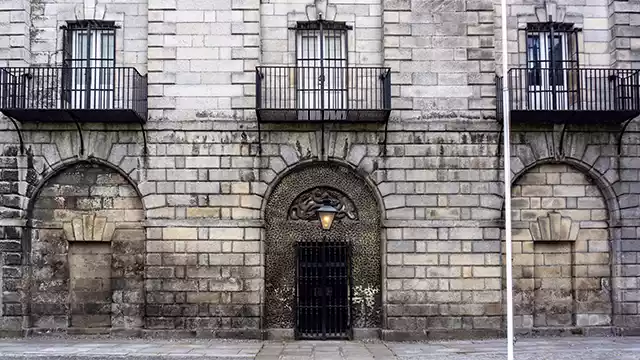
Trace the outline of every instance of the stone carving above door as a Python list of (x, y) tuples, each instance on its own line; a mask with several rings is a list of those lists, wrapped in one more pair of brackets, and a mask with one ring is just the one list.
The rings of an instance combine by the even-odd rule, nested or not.
[(317, 215), (316, 210), (322, 206), (325, 200), (329, 200), (330, 204), (337, 209), (336, 220), (347, 218), (351, 220), (358, 220), (358, 215), (357, 210), (352, 200), (347, 197), (344, 193), (334, 189), (326, 187), (317, 187), (308, 190), (299, 195), (294, 201), (290, 207), (288, 213), (289, 219), (294, 220), (309, 220), (307, 221), (317, 220)]
[(108, 221), (106, 217), (95, 216), (97, 214), (82, 214), (63, 224), (63, 229), (66, 235), (67, 241), (111, 241), (115, 230), (115, 224)]
[(574, 222), (570, 217), (564, 216), (558, 212), (551, 212), (544, 216), (538, 217), (537, 221), (531, 223), (530, 228), (531, 234), (534, 241), (542, 242), (576, 241), (580, 227), (578, 222)]

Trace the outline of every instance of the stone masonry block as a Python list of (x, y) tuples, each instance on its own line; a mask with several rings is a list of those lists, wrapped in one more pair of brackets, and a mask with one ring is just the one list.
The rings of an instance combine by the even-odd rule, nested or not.
[(163, 238), (173, 240), (197, 240), (198, 238), (197, 232), (197, 228), (163, 228)]

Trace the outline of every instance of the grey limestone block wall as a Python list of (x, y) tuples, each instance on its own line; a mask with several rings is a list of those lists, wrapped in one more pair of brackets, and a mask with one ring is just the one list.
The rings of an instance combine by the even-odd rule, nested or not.
[[(28, 197), (19, 192), (42, 183), (48, 174), (78, 160), (100, 159), (125, 170), (141, 193), (145, 212), (145, 297), (144, 328), (151, 330), (209, 333), (220, 336), (258, 336), (264, 309), (264, 228), (261, 206), (266, 193), (286, 171), (294, 171), (298, 163), (312, 164), (318, 157), (318, 133), (275, 131), (265, 133), (262, 162), (250, 155), (261, 167), (239, 164), (241, 150), (224, 155), (203, 155), (204, 149), (239, 148), (255, 148), (256, 133), (243, 130), (149, 131), (148, 156), (142, 156), (140, 136), (134, 131), (117, 132), (105, 137), (103, 130), (84, 133), (91, 140), (86, 143), (86, 157), (80, 156), (76, 132), (40, 129), (26, 132), (27, 155), (19, 156), (15, 133), (5, 130), (5, 149), (14, 150), (5, 166), (7, 188), (14, 181), (19, 202), (11, 221), (21, 218)], [(501, 241), (501, 199), (499, 132), (491, 131), (490, 125), (466, 124), (477, 131), (439, 132), (436, 127), (452, 123), (432, 121), (421, 129), (390, 131), (386, 157), (362, 132), (332, 131), (327, 134), (330, 159), (346, 164), (375, 187), (384, 210), (381, 221), (382, 261), (382, 326), (388, 338), (418, 338), (426, 336), (473, 336), (503, 329)], [(636, 127), (624, 136), (620, 173), (617, 168), (615, 132), (571, 132), (566, 140), (564, 158), (557, 159), (552, 129), (515, 129), (513, 156), (514, 181), (534, 181), (538, 168), (528, 169), (541, 163), (567, 163), (576, 171), (557, 176), (568, 191), (577, 191), (590, 178), (592, 198), (600, 191), (606, 211), (586, 210), (597, 222), (587, 235), (585, 251), (605, 251), (598, 260), (580, 256), (576, 250), (574, 261), (552, 255), (565, 247), (549, 248), (555, 244), (540, 245), (522, 259), (516, 253), (516, 265), (533, 267), (531, 282), (554, 267), (573, 266), (572, 284), (610, 291), (610, 302), (603, 301), (603, 317), (612, 317), (607, 326), (633, 330), (637, 323), (637, 240), (634, 221), (638, 193), (632, 190), (638, 173), (634, 161)], [(4, 256), (3, 329), (22, 329), (27, 303), (23, 281), (23, 226), (5, 227)], [(532, 185), (533, 196), (541, 198), (534, 222), (556, 210), (541, 181)], [(201, 153), (193, 154), (194, 144), (181, 140), (188, 136), (210, 137), (213, 133), (221, 136), (195, 146)], [(581, 222), (581, 204), (588, 199), (577, 192), (562, 196), (574, 196), (577, 211), (568, 215)], [(586, 317), (562, 328), (602, 326), (606, 324)], [(18, 177), (11, 177), (11, 167), (23, 162)], [(197, 159), (207, 162), (207, 167), (186, 164)], [(584, 265), (587, 282), (577, 277)], [(536, 256), (537, 251), (551, 251), (551, 255)], [(32, 237), (32, 245), (47, 238)], [(576, 304), (596, 298), (586, 295)], [(603, 281), (593, 283), (594, 276), (602, 276)], [(563, 274), (553, 286), (563, 284)], [(531, 331), (523, 320), (523, 331)], [(247, 133), (247, 145), (240, 134)], [(4, 202), (15, 196), (3, 195)], [(212, 165), (218, 156), (221, 165)], [(224, 136), (236, 142), (223, 142)], [(597, 265), (603, 271), (595, 275)]]
[(24, 40), (28, 44), (30, 51), (30, 57), (27, 63), (33, 65), (39, 64), (58, 65), (62, 64), (63, 55), (61, 50), (63, 41), (61, 27), (69, 21), (89, 19), (98, 20), (114, 21), (121, 30), (116, 32), (115, 45), (115, 56), (117, 66), (137, 67), (138, 71), (145, 73), (148, 52), (147, 15), (148, 11), (147, 0), (88, 1), (78, 0), (65, 1), (49, 0), (31, 0), (26, 2), (25, 11), (27, 12), (28, 38)]
[(611, 64), (620, 68), (626, 68), (637, 69), (638, 53), (640, 46), (640, 4), (636, 1), (631, 0), (629, 1), (614, 1), (609, 3), (610, 20), (609, 25), (610, 34)]
[(2, 33), (0, 36), (0, 47), (2, 63), (3, 66), (24, 66), (30, 63), (31, 51), (31, 8), (29, 0), (23, 0), (9, 1), (0, 2), (0, 6), (2, 10), (1, 14)]
[(494, 30), (493, 5), (491, 1), (423, 1), (394, 0), (383, 2), (384, 33), (383, 37), (385, 64), (394, 70), (393, 108), (399, 110), (393, 113), (404, 121), (453, 118), (466, 119), (487, 119), (495, 116), (495, 95)]
[[(146, 149), (139, 125), (83, 125), (80, 133), (74, 124), (21, 124), (24, 152), (10, 121), (0, 121), (0, 177), (3, 271), (0, 328), (6, 330), (73, 328), (73, 321), (35, 322), (25, 275), (40, 268), (31, 250), (55, 238), (38, 231), (29, 217), (29, 204), (42, 200), (57, 173), (81, 163), (91, 164), (136, 190), (130, 200), (145, 231), (136, 230), (135, 253), (145, 258), (121, 262), (114, 246), (95, 245), (100, 265), (84, 283), (99, 286), (106, 277), (126, 279), (115, 284), (131, 291), (112, 286), (110, 327), (136, 332), (258, 337), (268, 333), (268, 230), (265, 206), (278, 185), (307, 168), (325, 169), (337, 164), (368, 187), (379, 211), (380, 329), (389, 340), (498, 335), (504, 328), (502, 129), (495, 119), (495, 73), (497, 64), (496, 5), (485, 1), (372, 0), (335, 4), (338, 18), (354, 24), (350, 54), (355, 63), (392, 67), (393, 112), (388, 126), (336, 124), (324, 128), (306, 124), (257, 126), (255, 111), (255, 65), (289, 61), (292, 39), (285, 28), (301, 18), (307, 4), (275, 1), (265, 5), (256, 0), (150, 0), (146, 3), (58, 3), (50, 1), (15, 11), (40, 14), (24, 23), (45, 30), (14, 57), (41, 63), (60, 39), (53, 29), (70, 16), (98, 13), (122, 23), (123, 64), (148, 69), (149, 119), (145, 125)], [(529, 222), (516, 229), (514, 235), (548, 223), (559, 213), (591, 229), (573, 241), (539, 245), (525, 236), (517, 256), (518, 289), (532, 292), (518, 299), (521, 332), (604, 329), (632, 333), (640, 328), (638, 209), (640, 202), (637, 120), (632, 121), (621, 139), (617, 128), (600, 125), (566, 128), (523, 126), (513, 128), (512, 167), (515, 192), (531, 187), (513, 203)], [(603, 5), (584, 7), (584, 48), (592, 64), (604, 65), (601, 42), (588, 38), (600, 36)], [(83, 251), (66, 238), (60, 269), (74, 269)], [(546, 318), (534, 316), (559, 298), (565, 306)], [(513, 4), (514, 18), (531, 17), (532, 8)], [(569, 294), (553, 292), (567, 284), (586, 291)], [(67, 274), (59, 287), (64, 291), (76, 290)], [(550, 284), (538, 280), (549, 272), (558, 276)], [(108, 304), (108, 290), (92, 304)], [(629, 35), (628, 55), (635, 56), (633, 36)], [(561, 4), (574, 14), (582, 10), (574, 4)], [(104, 329), (106, 318), (94, 317), (92, 321)], [(514, 37), (511, 47), (515, 58), (520, 45)], [(635, 29), (632, 7), (627, 29)], [(143, 290), (138, 282), (139, 271), (145, 273)], [(85, 215), (105, 210), (89, 207)], [(54, 212), (54, 220), (62, 220), (64, 213)]]

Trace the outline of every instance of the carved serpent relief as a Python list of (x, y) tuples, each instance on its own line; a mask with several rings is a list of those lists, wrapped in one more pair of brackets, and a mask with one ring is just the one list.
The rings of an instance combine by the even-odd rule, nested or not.
[(329, 200), (330, 204), (339, 211), (335, 217), (337, 221), (346, 217), (352, 220), (358, 220), (358, 214), (354, 203), (346, 195), (339, 191), (328, 187), (316, 187), (304, 192), (297, 197), (292, 204), (288, 212), (289, 219), (294, 220), (317, 220), (317, 215), (316, 210), (322, 206), (325, 200)]

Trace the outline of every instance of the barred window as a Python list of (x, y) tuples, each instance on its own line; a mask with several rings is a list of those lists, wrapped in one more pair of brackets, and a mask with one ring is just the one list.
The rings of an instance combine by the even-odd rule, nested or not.
[(577, 31), (571, 24), (555, 23), (536, 23), (528, 25), (526, 37), (527, 47), (527, 66), (530, 70), (529, 73), (529, 85), (536, 86), (563, 86), (566, 81), (563, 70), (578, 68), (578, 52)]
[(66, 105), (71, 108), (112, 108), (114, 83), (115, 53), (115, 39), (116, 27), (114, 21), (81, 20), (83, 21), (70, 21), (62, 28), (64, 32), (63, 39), (63, 65), (64, 69), (63, 78), (63, 99)]
[(579, 67), (578, 30), (574, 28), (573, 24), (546, 22), (548, 23), (536, 23), (528, 24), (526, 31), (526, 53), (527, 81), (529, 97), (528, 102), (532, 108), (541, 109), (561, 109), (573, 106), (579, 99)]
[(348, 58), (347, 33), (348, 27), (345, 23), (320, 20), (321, 21), (299, 22), (296, 28), (296, 69), (298, 107), (305, 109), (341, 109), (346, 106), (347, 96), (347, 74)]

